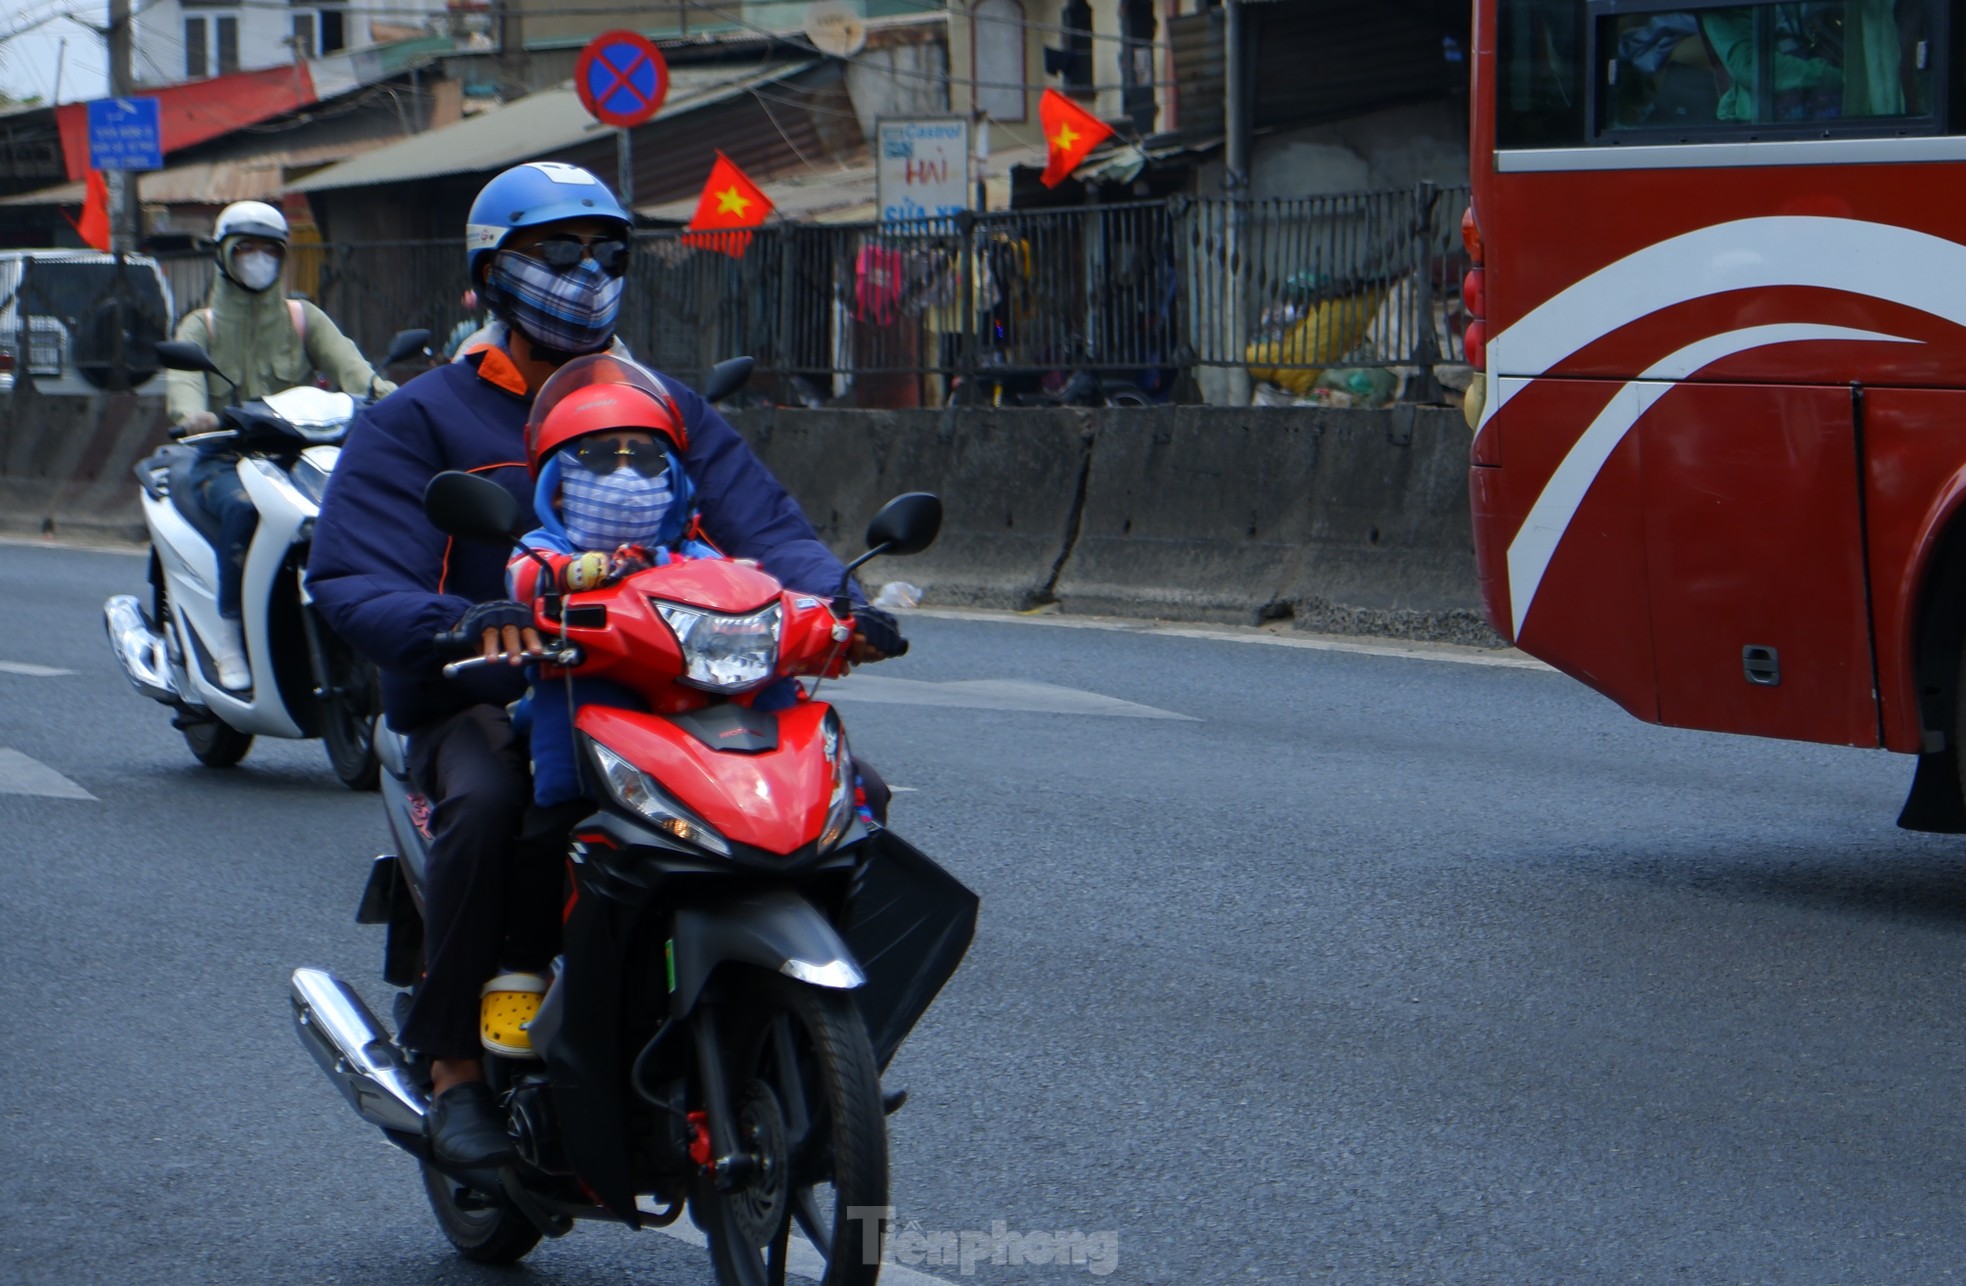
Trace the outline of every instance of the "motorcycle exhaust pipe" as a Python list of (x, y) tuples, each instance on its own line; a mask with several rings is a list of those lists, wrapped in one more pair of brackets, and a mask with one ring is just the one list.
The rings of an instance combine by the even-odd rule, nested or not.
[(391, 1132), (421, 1135), (428, 1100), (402, 1063), (400, 1054), (369, 1009), (351, 988), (324, 970), (303, 967), (293, 973), (291, 983), (295, 1027), (302, 1043), (364, 1121)]
[(169, 662), (164, 640), (146, 617), (134, 596), (118, 594), (104, 603), (104, 621), (110, 644), (132, 685), (141, 696), (169, 704), (178, 701), (178, 694), (171, 680)]

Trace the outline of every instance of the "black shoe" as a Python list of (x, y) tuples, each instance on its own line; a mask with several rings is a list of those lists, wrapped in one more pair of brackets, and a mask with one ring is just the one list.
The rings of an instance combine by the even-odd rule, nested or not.
[(516, 1161), (514, 1142), (507, 1130), (505, 1117), (498, 1107), (488, 1086), (475, 1080), (455, 1086), (434, 1098), (425, 1119), (425, 1131), (433, 1156), (441, 1163), (465, 1169), (494, 1168)]
[(882, 1095), (882, 1110), (884, 1116), (893, 1116), (907, 1101), (909, 1096), (906, 1087), (890, 1091), (884, 1091)]

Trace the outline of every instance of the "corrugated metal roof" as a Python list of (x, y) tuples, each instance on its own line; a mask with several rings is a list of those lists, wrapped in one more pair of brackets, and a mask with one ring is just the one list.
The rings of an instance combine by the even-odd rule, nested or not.
[[(514, 103), (347, 161), (290, 185), (289, 191), (309, 193), (496, 170), (585, 142), (603, 140), (612, 132), (589, 116), (572, 86), (536, 93)], [(729, 67), (674, 68), (669, 92), (658, 120), (719, 102), (814, 66), (819, 59), (782, 60), (752, 73), (734, 76)]]
[[(342, 161), (390, 141), (380, 139), (367, 141), (344, 141), (312, 147), (286, 149), (228, 160), (186, 163), (136, 175), (139, 202), (155, 205), (222, 205), (241, 200), (277, 201), (286, 188), (285, 175), (289, 169)], [(85, 198), (85, 183), (71, 182), (0, 200), (0, 205), (23, 206), (54, 205), (79, 206)]]

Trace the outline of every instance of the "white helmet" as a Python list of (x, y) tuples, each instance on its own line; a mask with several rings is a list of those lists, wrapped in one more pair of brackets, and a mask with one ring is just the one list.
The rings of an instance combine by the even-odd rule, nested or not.
[(286, 220), (279, 210), (267, 203), (256, 201), (244, 201), (234, 203), (224, 208), (217, 217), (214, 230), (214, 240), (221, 243), (232, 236), (248, 236), (277, 241), (284, 245), (289, 241), (289, 228)]

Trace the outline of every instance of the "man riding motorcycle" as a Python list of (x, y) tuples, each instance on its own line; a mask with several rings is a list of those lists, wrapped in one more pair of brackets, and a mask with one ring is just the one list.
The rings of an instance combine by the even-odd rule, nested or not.
[[(426, 520), (421, 501), (429, 480), (444, 469), (479, 473), (507, 487), (526, 510), (533, 499), (523, 434), (533, 395), (559, 365), (613, 345), (629, 257), (632, 217), (594, 176), (574, 166), (537, 161), (502, 172), (480, 190), (467, 219), (469, 281), (497, 320), (465, 353), (363, 413), (352, 428), (322, 506), (309, 567), (309, 588), (332, 628), (382, 670), (385, 717), (408, 738), (411, 771), (434, 804), (425, 907), (425, 971), (399, 1040), (429, 1058), (433, 1097), (426, 1123), (434, 1153), (457, 1166), (496, 1166), (512, 1157), (511, 1141), (482, 1078), (479, 989), (498, 973), (541, 973), (555, 954), (563, 853), (574, 814), (531, 810), (526, 758), (504, 709), (524, 692), (523, 655), (540, 647), (529, 608), (505, 598), (506, 549), (449, 539)], [(784, 489), (715, 410), (683, 385), (666, 380), (688, 431), (687, 457), (706, 534), (731, 557), (753, 558), (785, 585), (831, 596), (844, 572)], [(434, 638), (452, 629), (480, 639), (484, 655), (511, 659), (444, 680)], [(862, 606), (849, 656), (855, 661), (879, 660), (902, 647), (892, 618)]]
[[(189, 435), (218, 427), (216, 411), (234, 400), (252, 400), (312, 381), (317, 370), (326, 374), (345, 392), (383, 396), (396, 386), (378, 378), (359, 350), (320, 308), (310, 302), (287, 299), (276, 287), (281, 278), (289, 236), (288, 222), (276, 208), (250, 200), (227, 206), (218, 216), (213, 232), (218, 268), (206, 306), (188, 313), (177, 326), (174, 338), (196, 344), (209, 353), (222, 376), (193, 371), (171, 370), (167, 382), (167, 413)], [(241, 628), (243, 562), (257, 524), (257, 513), (237, 474), (237, 455), (226, 445), (204, 448), (191, 476), (197, 503), (220, 524), (218, 607), (230, 635), (209, 638), (220, 683), (229, 689), (244, 690), (252, 684)]]

